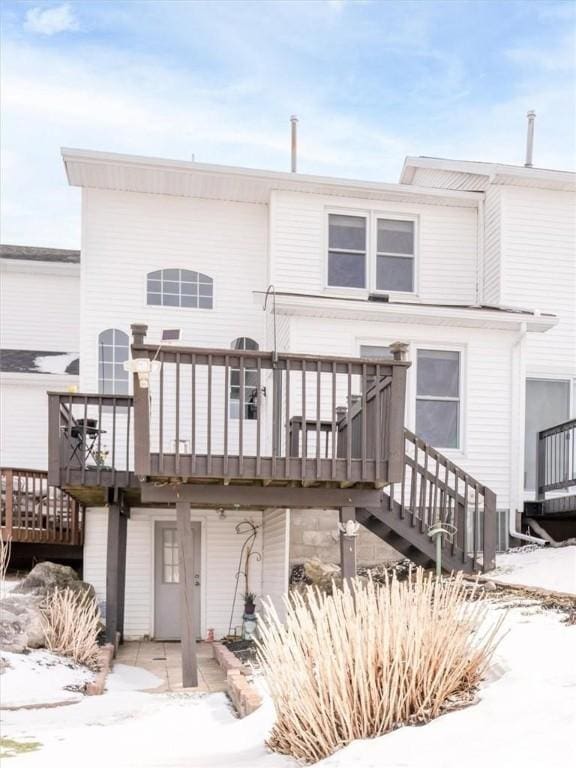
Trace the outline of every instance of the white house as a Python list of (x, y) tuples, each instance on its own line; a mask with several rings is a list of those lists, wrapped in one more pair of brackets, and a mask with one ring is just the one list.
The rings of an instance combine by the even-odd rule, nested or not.
[[(67, 149), (63, 156), (69, 183), (82, 189), (82, 235), (79, 298), (80, 393), (100, 393), (101, 399), (69, 399), (68, 419), (82, 419), (83, 452), (91, 441), (91, 465), (56, 466), (66, 488), (87, 503), (83, 571), (103, 601), (124, 590), (105, 565), (117, 554), (107, 520), (121, 527), (118, 505), (131, 508), (127, 527), (124, 634), (128, 637), (173, 637), (179, 633), (174, 585), (179, 582), (175, 501), (192, 500), (190, 543), (196, 633), (222, 635), (241, 624), (244, 562), (240, 554), (251, 523), (257, 528), (248, 589), (278, 599), (286, 589), (290, 551), (328, 553), (338, 538), (336, 504), (323, 501), (347, 492), (361, 522), (411, 557), (428, 549), (426, 512), (438, 504), (432, 490), (473, 512), (469, 491), (497, 500), (500, 546), (506, 546), (508, 524), (515, 533), (525, 500), (534, 498), (536, 432), (575, 415), (576, 347), (576, 173), (425, 158), (407, 158), (399, 184), (385, 184)], [(417, 515), (420, 543), (388, 528), (384, 512), (376, 521), (354, 494), (379, 493), (395, 478), (390, 496), (403, 519), (408, 478), (399, 471), (394, 447), (383, 443), (388, 476), (379, 476), (380, 448), (365, 440), (373, 421), (394, 432), (394, 393), (370, 409), (370, 393), (406, 376), (401, 386), (405, 427), (420, 437), (410, 444), (421, 454), (403, 467), (421, 464), (411, 490), (412, 523)], [(289, 509), (271, 474), (252, 494), (241, 481), (267, 460), (287, 487), (310, 491), (307, 509)], [(86, 490), (85, 471), (126, 476), (124, 501), (108, 487), (107, 508)], [(337, 417), (342, 425), (362, 422), (364, 443), (343, 454), (336, 453)], [(457, 533), (464, 558), (479, 534), (476, 515)], [(212, 457), (221, 474), (221, 491), (183, 489), (190, 479), (216, 478)], [(149, 373), (131, 375), (126, 369), (134, 323), (148, 327), (134, 330), (134, 353)], [(296, 421), (301, 425), (296, 447), (302, 478), (290, 476), (290, 444)], [(180, 332), (177, 348), (162, 340), (163, 330)], [(306, 518), (331, 521), (310, 534)], [(145, 447), (132, 431), (146, 419)], [(60, 436), (74, 430), (71, 420), (60, 422)], [(444, 485), (439, 471), (454, 475), (455, 486)], [(146, 489), (135, 503), (139, 476)], [(227, 499), (202, 508), (202, 499)], [(274, 372), (281, 358), (280, 390)], [(313, 496), (320, 482), (328, 490)]]

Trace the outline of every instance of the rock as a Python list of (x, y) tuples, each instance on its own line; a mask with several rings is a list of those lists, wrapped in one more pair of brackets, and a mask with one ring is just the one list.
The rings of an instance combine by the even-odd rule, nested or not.
[(331, 590), (333, 580), (337, 584), (341, 583), (341, 578), (340, 567), (334, 564), (322, 562), (319, 558), (316, 557), (309, 560), (304, 563), (304, 574), (311, 584), (315, 585), (324, 590)]
[(45, 636), (42, 624), (40, 606), (43, 598), (32, 596), (10, 596), (0, 601), (0, 650), (19, 653), (28, 648), (39, 648), (45, 645)]
[(36, 565), (17, 587), (12, 590), (11, 595), (24, 594), (45, 597), (56, 589), (62, 589), (69, 588), (76, 592), (87, 592), (93, 599), (95, 595), (94, 588), (89, 584), (80, 580), (76, 572), (70, 567), (48, 562), (43, 562)]

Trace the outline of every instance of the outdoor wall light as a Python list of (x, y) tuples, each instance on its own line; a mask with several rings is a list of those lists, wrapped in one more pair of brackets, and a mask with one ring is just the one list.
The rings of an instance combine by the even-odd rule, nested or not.
[(151, 373), (154, 373), (160, 370), (161, 364), (159, 361), (153, 360), (152, 361), (147, 358), (132, 358), (132, 359), (125, 361), (123, 366), (125, 371), (138, 375), (139, 386), (143, 389), (149, 389), (149, 381)]

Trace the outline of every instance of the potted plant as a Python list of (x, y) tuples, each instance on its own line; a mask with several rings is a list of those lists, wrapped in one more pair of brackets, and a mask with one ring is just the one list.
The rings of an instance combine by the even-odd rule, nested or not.
[(252, 615), (255, 613), (256, 603), (256, 595), (251, 592), (246, 592), (244, 596), (244, 615)]

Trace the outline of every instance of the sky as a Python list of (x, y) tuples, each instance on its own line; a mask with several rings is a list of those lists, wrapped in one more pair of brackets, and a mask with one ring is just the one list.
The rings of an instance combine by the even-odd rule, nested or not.
[(208, 0), (110, 0), (63, 2), (3, 0), (1, 26), (1, 241), (7, 243), (76, 248), (80, 247), (80, 191), (67, 185), (59, 148), (63, 146), (289, 171), (289, 115), (299, 116), (299, 171), (307, 173), (396, 183), (406, 154), (523, 164), (527, 109), (536, 110), (535, 166), (576, 169), (576, 2), (537, 0)]

